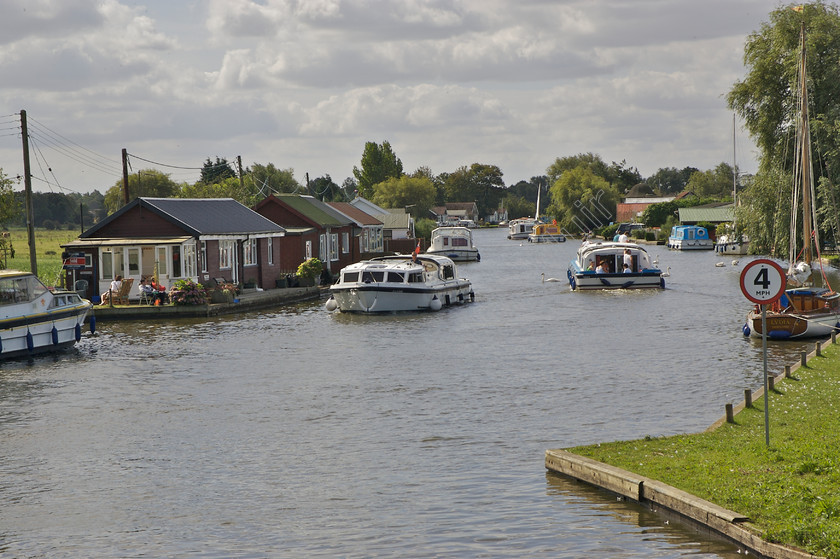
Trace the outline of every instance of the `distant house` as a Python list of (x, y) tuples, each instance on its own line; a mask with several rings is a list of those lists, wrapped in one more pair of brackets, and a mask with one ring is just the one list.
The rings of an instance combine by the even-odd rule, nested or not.
[(623, 202), (617, 204), (616, 211), (616, 221), (620, 223), (633, 222), (639, 222), (644, 211), (650, 205), (674, 200), (675, 196), (656, 196), (650, 188), (645, 183), (640, 183), (631, 188), (628, 192)]
[(331, 273), (337, 273), (342, 268), (356, 261), (358, 257), (358, 250), (352, 241), (355, 225), (353, 219), (339, 212), (327, 204), (309, 195), (277, 194), (268, 197), (258, 203), (254, 208), (256, 212), (286, 229), (281, 258), (281, 267), (291, 272), (295, 271), (300, 263), (309, 258), (316, 257), (322, 261), (326, 270)]
[[(233, 199), (138, 198), (87, 230), (78, 239), (62, 245), (67, 254), (76, 255), (76, 261), (84, 260), (84, 266), (67, 271), (67, 285), (73, 285), (78, 278), (88, 281), (87, 296), (92, 297), (105, 291), (115, 275), (134, 279), (134, 286), (139, 285), (140, 278), (157, 275), (161, 284), (168, 287), (176, 280), (187, 279), (202, 283), (211, 283), (215, 277), (236, 283), (252, 283), (261, 287), (274, 287), (279, 271), (279, 240), (285, 233), (284, 229)], [(137, 289), (132, 289), (131, 298), (138, 298)]]
[(394, 209), (384, 209), (364, 198), (358, 196), (348, 203), (383, 222), (384, 252), (411, 252), (415, 237), (415, 225), (413, 217), (402, 208)]
[(475, 202), (470, 202), (466, 203), (447, 203), (442, 206), (435, 206), (431, 211), (434, 215), (438, 224), (442, 226), (453, 225), (457, 225), (463, 222), (470, 222), (477, 223), (480, 218), (477, 206)]
[(366, 213), (359, 208), (347, 202), (327, 202), (328, 205), (353, 221), (356, 229), (353, 236), (358, 242), (357, 248), (360, 255), (370, 255), (383, 253), (384, 249), (384, 223), (379, 219)]

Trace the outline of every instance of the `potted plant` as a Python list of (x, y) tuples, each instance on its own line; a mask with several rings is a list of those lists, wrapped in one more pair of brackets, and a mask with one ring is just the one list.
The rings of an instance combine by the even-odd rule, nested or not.
[(310, 258), (299, 264), (296, 275), (298, 276), (301, 286), (312, 286), (316, 285), (316, 279), (319, 278), (323, 268), (322, 262), (317, 258)]
[(204, 288), (200, 283), (196, 283), (190, 280), (179, 280), (174, 283), (169, 292), (169, 297), (172, 303), (176, 305), (201, 305), (206, 304), (206, 293)]

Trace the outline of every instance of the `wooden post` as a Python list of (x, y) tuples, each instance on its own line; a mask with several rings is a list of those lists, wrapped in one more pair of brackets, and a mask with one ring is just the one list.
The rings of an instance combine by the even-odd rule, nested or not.
[(801, 357), (801, 366), (806, 366), (807, 364), (807, 353), (803, 351), (800, 355)]
[(836, 344), (836, 331), (833, 330), (831, 334), (831, 342), (832, 344)]
[(30, 259), (30, 271), (37, 276), (37, 263), (36, 248), (34, 232), (34, 222), (31, 180), (27, 119), (25, 110), (20, 110), (21, 126), (21, 132), (23, 147), (24, 180), (25, 192), (25, 209)]
[(821, 356), (821, 341), (820, 343), (819, 341), (815, 343), (815, 355), (817, 356)]
[(123, 147), (122, 152), (122, 163), (123, 181), (123, 185), (124, 205), (126, 205), (130, 202), (129, 195), (128, 170), (128, 160), (127, 149)]
[(769, 391), (771, 391), (775, 390), (774, 386), (774, 382), (775, 378), (773, 375), (768, 375), (768, 387)]
[(744, 393), (745, 407), (750, 408), (751, 408), (753, 403), (752, 400), (752, 394), (751, 389), (745, 389)]
[(731, 403), (727, 403), (725, 406), (726, 420), (727, 423), (734, 423), (734, 420), (733, 407)]
[(791, 366), (789, 365), (785, 365), (785, 373), (784, 371), (785, 378), (791, 378)]

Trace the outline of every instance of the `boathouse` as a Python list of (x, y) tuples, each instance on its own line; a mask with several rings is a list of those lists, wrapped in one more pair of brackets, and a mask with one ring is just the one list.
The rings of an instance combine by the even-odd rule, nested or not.
[[(134, 286), (139, 285), (140, 278), (156, 275), (160, 283), (168, 288), (177, 280), (188, 279), (204, 284), (215, 284), (216, 279), (263, 288), (273, 288), (281, 277), (281, 250), (279, 241), (285, 234), (285, 229), (236, 201), (228, 198), (211, 199), (141, 198), (134, 200), (87, 230), (77, 239), (61, 246), (65, 251), (67, 285), (81, 285), (86, 297), (93, 297), (105, 291), (116, 274), (134, 280)], [(130, 298), (138, 297), (137, 289), (131, 289)]]

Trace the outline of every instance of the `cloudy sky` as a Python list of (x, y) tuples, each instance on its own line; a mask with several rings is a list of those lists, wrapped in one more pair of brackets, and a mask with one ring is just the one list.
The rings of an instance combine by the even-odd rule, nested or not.
[[(407, 173), (426, 165), (436, 174), (477, 163), (498, 165), (508, 185), (543, 173), (556, 158), (593, 151), (609, 163), (624, 161), (646, 177), (662, 167), (709, 169), (733, 159), (733, 124), (723, 96), (744, 73), (743, 48), (747, 35), (759, 29), (780, 2), (767, 0), (0, 0), (0, 73), (0, 168), (11, 177), (23, 172), (18, 112), (27, 111), (31, 136), (33, 188), (38, 191), (105, 191), (121, 177), (120, 150), (127, 149), (132, 171), (156, 167), (178, 181), (194, 182), (206, 157), (292, 168), (299, 182), (328, 174), (339, 184), (359, 165), (365, 141), (389, 141)], [(736, 159), (743, 171), (755, 171), (753, 147), (738, 123)]]

